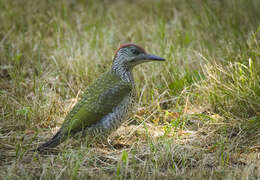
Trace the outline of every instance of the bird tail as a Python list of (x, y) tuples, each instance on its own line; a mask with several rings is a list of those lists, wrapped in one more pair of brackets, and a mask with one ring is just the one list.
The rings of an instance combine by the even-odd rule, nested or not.
[(36, 149), (34, 150), (37, 151), (43, 151), (49, 149), (49, 148), (53, 148), (59, 145), (60, 143), (64, 141), (64, 139), (61, 131), (58, 131), (51, 139), (40, 146)]

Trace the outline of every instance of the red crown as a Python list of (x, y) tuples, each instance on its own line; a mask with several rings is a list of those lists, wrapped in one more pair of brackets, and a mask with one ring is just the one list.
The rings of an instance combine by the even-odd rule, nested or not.
[(116, 49), (115, 56), (121, 48), (124, 48), (130, 46), (135, 46), (136, 47), (145, 53), (147, 52), (141, 47), (133, 43), (124, 43), (126, 44), (122, 44), (117, 50)]

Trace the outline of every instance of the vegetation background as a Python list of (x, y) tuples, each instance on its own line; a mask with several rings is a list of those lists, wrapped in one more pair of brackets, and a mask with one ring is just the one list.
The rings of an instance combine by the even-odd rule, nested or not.
[[(260, 178), (260, 11), (259, 0), (139, 0), (105, 0), (87, 1), (63, 0), (59, 1), (45, 0), (0, 0), (0, 179), (77, 179), (81, 178), (106, 179), (255, 179)], [(65, 116), (76, 102), (86, 87), (102, 73), (110, 68), (114, 52), (124, 42), (133, 42), (142, 46), (149, 52), (168, 59), (165, 63), (152, 63), (141, 65), (134, 70), (138, 94), (137, 106), (135, 115), (110, 136), (107, 142), (95, 140), (70, 139), (58, 147), (56, 152), (48, 154), (39, 154), (28, 151), (50, 138), (60, 126)]]

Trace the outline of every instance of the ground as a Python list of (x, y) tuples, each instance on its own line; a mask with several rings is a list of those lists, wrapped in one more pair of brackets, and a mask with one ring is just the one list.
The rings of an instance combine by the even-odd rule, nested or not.
[[(170, 0), (110, 1), (106, 0), (88, 1), (64, 0), (60, 1), (2, 0), (0, 4), (0, 153), (0, 179), (77, 179), (81, 178), (100, 179), (260, 179), (260, 173), (260, 28), (259, 0), (246, 1), (242, 0), (219, 1), (201, 0)], [(42, 154), (29, 151), (47, 140), (58, 130), (66, 115), (80, 98), (86, 87), (100, 75), (110, 68), (114, 54), (119, 45), (128, 42), (133, 42), (142, 46), (148, 52), (168, 59), (163, 63), (147, 63), (134, 68), (134, 74), (138, 97), (133, 115), (117, 130), (106, 139), (92, 138), (71, 138), (52, 151)]]

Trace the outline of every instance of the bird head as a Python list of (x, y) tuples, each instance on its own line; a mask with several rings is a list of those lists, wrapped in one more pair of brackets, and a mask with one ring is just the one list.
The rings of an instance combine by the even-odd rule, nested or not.
[(115, 53), (115, 55), (113, 63), (114, 67), (116, 65), (123, 65), (126, 67), (132, 68), (137, 65), (145, 62), (156, 61), (164, 61), (165, 59), (158, 56), (146, 53), (146, 52), (144, 49), (137, 45), (136, 44), (128, 43), (129, 44), (125, 44), (121, 45)]

